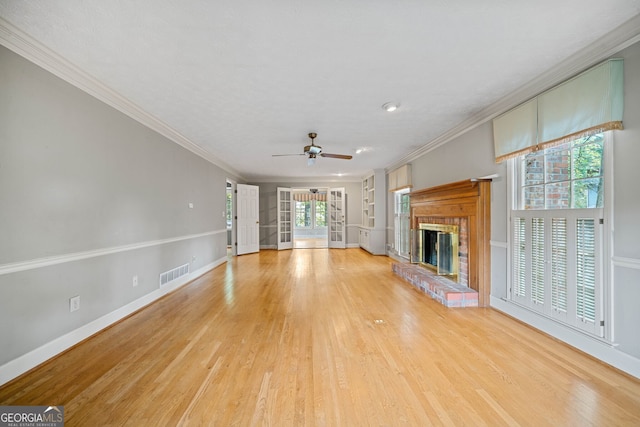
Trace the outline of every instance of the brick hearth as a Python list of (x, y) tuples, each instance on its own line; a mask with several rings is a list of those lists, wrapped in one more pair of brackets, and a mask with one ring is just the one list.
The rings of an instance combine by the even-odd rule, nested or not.
[(393, 272), (420, 290), (447, 307), (478, 307), (478, 292), (465, 286), (450, 280), (445, 277), (436, 275), (425, 268), (414, 264), (400, 263), (392, 263)]

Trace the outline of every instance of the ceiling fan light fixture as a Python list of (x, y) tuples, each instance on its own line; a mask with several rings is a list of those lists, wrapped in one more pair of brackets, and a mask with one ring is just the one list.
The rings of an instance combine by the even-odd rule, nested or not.
[(321, 147), (316, 145), (305, 146), (304, 152), (307, 154), (315, 156), (316, 155), (321, 153)]
[(342, 159), (348, 160), (353, 158), (351, 155), (338, 154), (324, 153), (321, 146), (315, 145), (314, 140), (317, 136), (317, 134), (313, 132), (307, 134), (311, 140), (311, 144), (304, 147), (304, 151), (303, 154), (295, 154), (271, 155), (275, 157), (278, 156), (284, 156), (305, 155), (309, 158), (307, 163), (309, 166), (314, 164), (317, 157), (318, 156), (327, 158)]
[(392, 102), (388, 102), (384, 104), (383, 103), (382, 108), (387, 112), (393, 112), (397, 110), (400, 104)]

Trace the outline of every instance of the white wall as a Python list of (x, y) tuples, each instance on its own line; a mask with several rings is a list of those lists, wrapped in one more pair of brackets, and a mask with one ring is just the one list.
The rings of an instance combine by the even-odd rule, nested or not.
[[(159, 289), (159, 273), (188, 263), (192, 272), (201, 273), (226, 260), (226, 225), (224, 220), (226, 172), (8, 50), (0, 46), (0, 227), (0, 384), (160, 296), (173, 286)], [(80, 310), (69, 313), (69, 298), (78, 295), (81, 299)], [(133, 286), (133, 275), (138, 276), (138, 286)], [(173, 284), (184, 283), (192, 274)]]

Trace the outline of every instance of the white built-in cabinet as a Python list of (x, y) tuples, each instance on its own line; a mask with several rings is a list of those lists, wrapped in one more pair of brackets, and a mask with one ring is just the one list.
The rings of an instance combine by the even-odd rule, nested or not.
[(359, 246), (375, 255), (381, 255), (386, 254), (386, 182), (385, 171), (382, 169), (378, 169), (371, 175), (364, 178), (362, 182), (362, 224), (359, 230)]

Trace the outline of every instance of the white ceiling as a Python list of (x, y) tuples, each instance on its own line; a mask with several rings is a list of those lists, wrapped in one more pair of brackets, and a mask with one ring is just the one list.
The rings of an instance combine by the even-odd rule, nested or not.
[[(639, 0), (457, 0), (324, 0), (320, 1), (274, 0), (148, 0), (126, 1), (82, 0), (1, 0), (0, 15), (5, 23), (85, 72), (208, 153), (208, 157), (250, 181), (308, 179), (347, 179), (361, 176), (373, 169), (391, 166), (549, 70), (640, 13)], [(275, 157), (271, 154), (302, 153), (309, 132), (318, 132), (316, 142), (326, 153), (353, 154), (354, 160), (321, 158), (311, 167), (303, 156)], [(399, 110), (387, 114), (380, 106), (389, 101), (400, 102)]]

